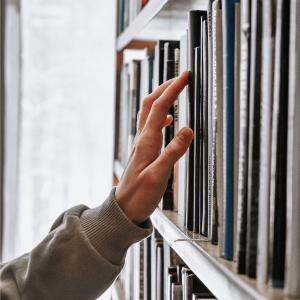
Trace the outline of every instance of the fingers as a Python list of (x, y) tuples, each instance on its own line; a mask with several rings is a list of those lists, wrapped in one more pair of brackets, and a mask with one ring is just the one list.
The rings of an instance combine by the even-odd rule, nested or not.
[(168, 110), (173, 103), (184, 88), (188, 83), (189, 72), (185, 71), (174, 81), (172, 83), (159, 98), (153, 103), (147, 122), (146, 126), (147, 130), (152, 130), (156, 132), (161, 131), (164, 126)]
[(154, 103), (154, 101), (158, 99), (164, 92), (172, 83), (175, 79), (176, 78), (172, 79), (171, 79), (159, 86), (154, 92), (149, 95), (143, 100), (142, 105), (141, 112), (139, 112), (139, 126), (136, 128), (138, 128), (137, 133), (140, 134), (144, 127), (153, 103)]
[(175, 163), (180, 157), (184, 155), (191, 143), (193, 138), (193, 131), (188, 127), (183, 127), (168, 145), (161, 154), (149, 168), (153, 168), (152, 172), (162, 172), (168, 174)]

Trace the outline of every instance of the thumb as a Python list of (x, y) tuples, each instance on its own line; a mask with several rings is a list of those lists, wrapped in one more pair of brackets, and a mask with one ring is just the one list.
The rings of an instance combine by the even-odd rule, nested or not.
[(177, 161), (184, 155), (191, 143), (193, 138), (193, 131), (188, 127), (183, 127), (177, 134), (164, 150), (154, 163), (153, 167), (155, 168), (155, 171), (160, 172), (169, 172), (170, 170)]

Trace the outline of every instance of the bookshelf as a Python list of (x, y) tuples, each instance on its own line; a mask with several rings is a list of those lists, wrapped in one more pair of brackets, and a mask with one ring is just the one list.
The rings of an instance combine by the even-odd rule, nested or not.
[[(219, 300), (224, 299), (248, 300), (252, 299), (263, 300), (270, 299), (277, 300), (281, 299), (290, 300), (299, 300), (299, 298), (293, 298), (284, 296), (283, 289), (270, 287), (266, 284), (259, 286), (256, 283), (256, 279), (252, 279), (244, 275), (239, 275), (235, 273), (236, 263), (222, 258), (219, 255), (218, 245), (214, 245), (209, 242), (199, 242), (175, 241), (179, 239), (207, 239), (207, 238), (188, 230), (184, 227), (183, 218), (175, 212), (170, 210), (162, 210), (157, 208), (151, 216), (151, 219), (154, 226), (173, 249), (185, 262), (197, 276)], [(117, 160), (114, 161), (114, 175), (118, 181), (123, 172), (123, 168)], [(122, 298), (116, 298), (117, 292), (122, 294), (122, 288), (118, 279), (114, 285), (113, 300), (125, 300)]]
[[(174, 211), (164, 210), (157, 208), (151, 217), (153, 224), (167, 242), (191, 269), (196, 275), (218, 299), (300, 299), (300, 298), (292, 298), (284, 295), (282, 288), (273, 288), (265, 284), (258, 285), (256, 279), (252, 279), (245, 275), (238, 275), (236, 272), (236, 262), (226, 260), (219, 256), (219, 247), (208, 242), (175, 241), (179, 239), (208, 239), (185, 229), (183, 222), (183, 218)], [(199, 10), (206, 10), (207, 0), (150, 0), (144, 8), (135, 19), (116, 39), (117, 65), (117, 70), (120, 70), (122, 63), (122, 53), (124, 49), (142, 49), (145, 47), (154, 48), (155, 42), (159, 39), (178, 39), (185, 33), (188, 26), (188, 11), (196, 9)], [(114, 175), (118, 181), (121, 177), (124, 169), (119, 161), (114, 160)], [(116, 290), (121, 289), (120, 281), (116, 281), (113, 300), (123, 300), (123, 298), (118, 298)]]

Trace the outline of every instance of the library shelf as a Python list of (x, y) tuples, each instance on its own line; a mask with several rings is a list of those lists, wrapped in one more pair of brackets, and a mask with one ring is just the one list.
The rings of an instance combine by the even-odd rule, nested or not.
[(150, 0), (147, 4), (136, 17), (132, 23), (117, 37), (116, 51), (122, 51), (132, 40), (147, 41), (156, 41), (159, 39), (179, 39), (182, 35), (186, 33), (186, 28), (188, 28), (188, 10), (201, 9), (206, 10), (207, 0)]
[[(292, 298), (288, 297), (283, 294), (283, 289), (270, 287), (266, 284), (258, 285), (255, 279), (249, 278), (245, 275), (236, 274), (236, 263), (225, 259), (219, 256), (219, 252), (218, 245), (214, 245), (209, 242), (206, 237), (192, 232), (185, 229), (184, 224), (184, 218), (176, 212), (169, 210), (162, 210), (157, 208), (151, 216), (151, 219), (154, 226), (168, 243), (196, 275), (211, 291), (218, 299), (226, 299), (230, 300), (235, 299), (239, 300), (256, 299), (262, 300), (271, 299), (277, 300), (282, 299), (295, 299), (299, 300), (300, 298)], [(119, 180), (123, 172), (123, 168), (119, 162), (115, 161), (115, 175)], [(189, 239), (202, 239), (207, 241), (194, 242)], [(191, 241), (176, 241), (179, 239), (187, 239)]]

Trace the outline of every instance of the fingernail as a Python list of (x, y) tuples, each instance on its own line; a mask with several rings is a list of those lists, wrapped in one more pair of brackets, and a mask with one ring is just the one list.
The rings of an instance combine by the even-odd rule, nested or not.
[(191, 137), (191, 133), (192, 134), (190, 129), (186, 128), (182, 128), (179, 132), (177, 138), (178, 136), (178, 138), (181, 142), (185, 143), (189, 141)]

